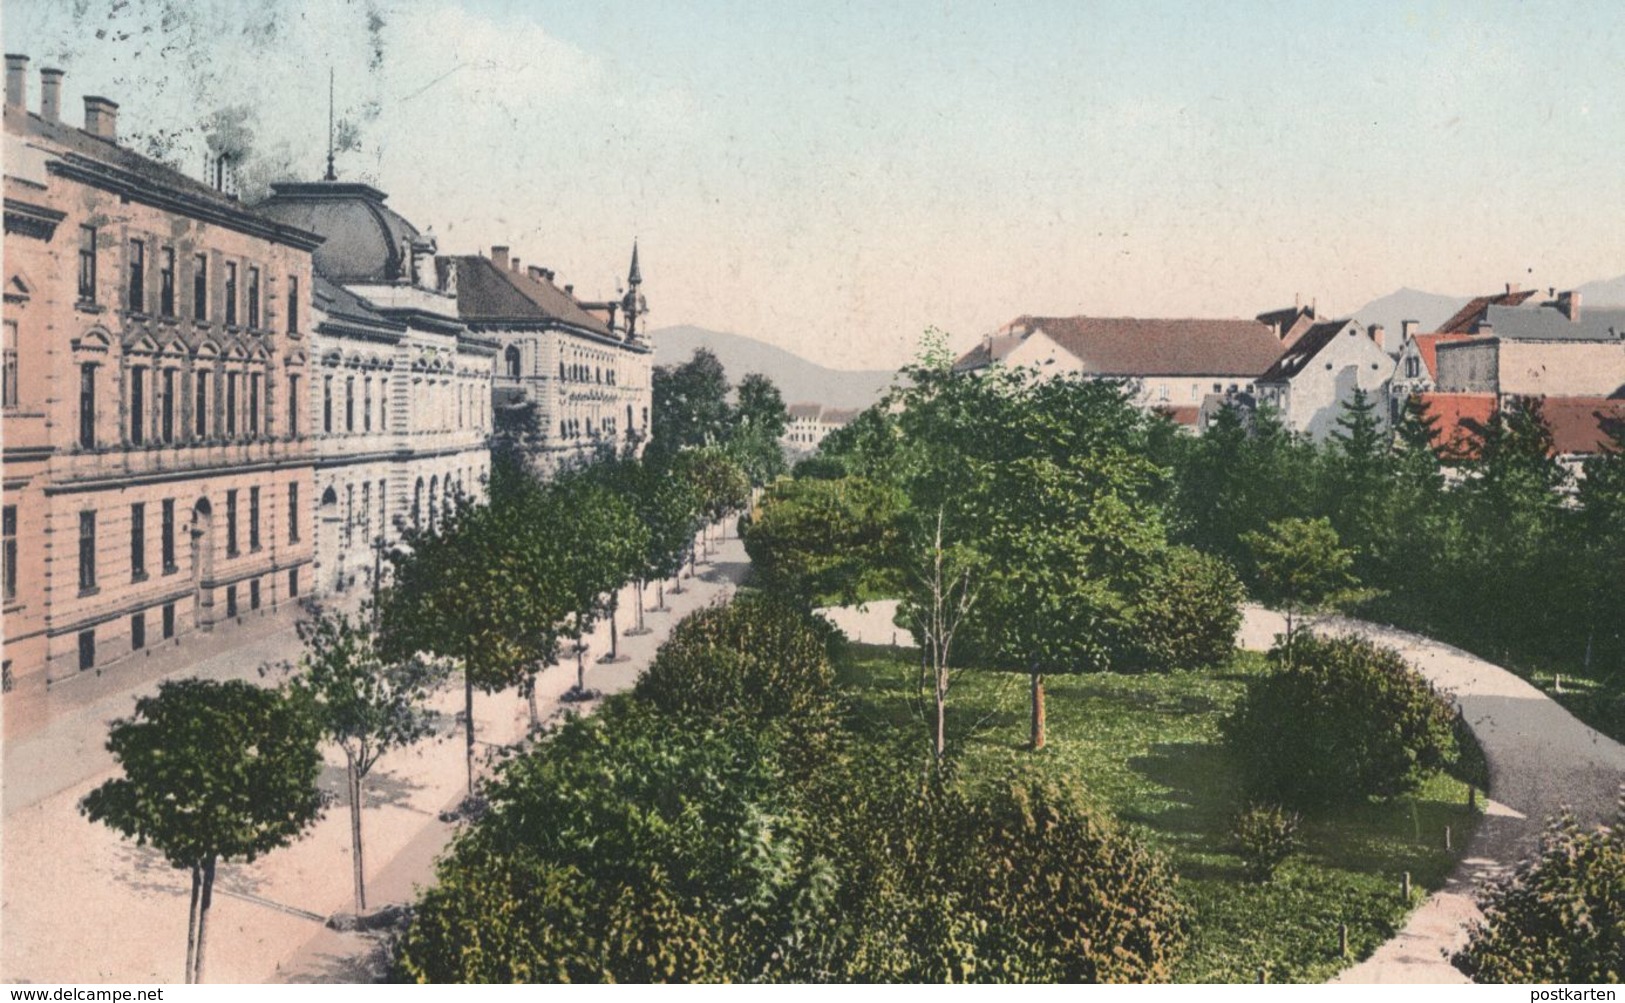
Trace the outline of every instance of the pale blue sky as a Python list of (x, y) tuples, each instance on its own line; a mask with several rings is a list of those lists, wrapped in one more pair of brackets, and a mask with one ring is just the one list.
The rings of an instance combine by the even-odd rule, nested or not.
[[(259, 135), (320, 170), (327, 63), (337, 63), (341, 107), (380, 102), (361, 151), (341, 158), (342, 171), (378, 181), (398, 208), (457, 250), (506, 242), (595, 295), (610, 289), (637, 234), (656, 325), (690, 322), (760, 337), (829, 364), (891, 366), (907, 358), (923, 326), (936, 323), (964, 342), (1022, 312), (1241, 316), (1314, 295), (1328, 311), (1346, 311), (1402, 285), (1467, 295), (1515, 281), (1564, 286), (1625, 273), (1625, 4), (1599, 3), (619, 3), (373, 0), (384, 22), (382, 68), (368, 70), (367, 1), (271, 0), (246, 6), (206, 0), (210, 28), (195, 43), (234, 73), (211, 80), (210, 97), (260, 103)], [(68, 83), (114, 89), (132, 121), (183, 114), (172, 93), (157, 94), (138, 57), (120, 82), (107, 67), (129, 41), (77, 43)], [(6, 0), (6, 48), (43, 55), (79, 29), (52, 4)], [(271, 45), (236, 37), (233, 22), (267, 17), (293, 26)]]

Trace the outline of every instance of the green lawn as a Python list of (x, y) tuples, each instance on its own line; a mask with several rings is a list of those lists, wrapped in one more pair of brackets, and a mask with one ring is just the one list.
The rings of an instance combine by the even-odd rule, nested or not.
[[(1445, 826), (1451, 826), (1458, 853), (1477, 819), (1465, 806), (1465, 784), (1437, 775), (1418, 794), (1389, 803), (1372, 803), (1304, 821), (1304, 853), (1288, 862), (1271, 885), (1249, 884), (1229, 843), (1229, 828), (1242, 800), (1217, 725), (1243, 691), (1248, 677), (1266, 670), (1261, 655), (1239, 654), (1228, 672), (1048, 677), (1048, 749), (1036, 754), (1027, 751), (1028, 691), (1024, 674), (967, 671), (959, 677), (949, 701), (950, 741), (960, 747), (964, 782), (973, 784), (1002, 774), (1010, 765), (1032, 763), (1080, 780), (1100, 803), (1140, 831), (1144, 839), (1169, 855), (1181, 875), (1180, 893), (1194, 910), (1194, 937), (1176, 978), (1189, 982), (1252, 982), (1267, 965), (1270, 981), (1321, 982), (1347, 964), (1338, 957), (1338, 925), (1348, 923), (1352, 959), (1368, 954), (1400, 926), (1409, 908), (1400, 898), (1401, 875), (1411, 872), (1417, 898), (1441, 885), (1453, 862), (1443, 847)], [(854, 644), (840, 671), (862, 727), (917, 729), (924, 743), (928, 732), (913, 703), (918, 653)]]

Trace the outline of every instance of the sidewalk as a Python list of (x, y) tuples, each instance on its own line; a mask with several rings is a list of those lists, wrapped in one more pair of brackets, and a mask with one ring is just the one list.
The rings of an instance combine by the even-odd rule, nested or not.
[[(1457, 700), (1489, 763), (1491, 796), (1485, 815), (1446, 884), (1414, 911), (1403, 929), (1363, 961), (1342, 973), (1335, 981), (1347, 983), (1466, 983), (1466, 978), (1448, 962), (1448, 956), (1465, 944), (1469, 926), (1482, 917), (1473, 898), (1485, 881), (1500, 875), (1536, 849), (1547, 819), (1567, 805), (1586, 825), (1612, 819), (1620, 784), (1625, 781), (1625, 747), (1580, 722), (1557, 703), (1513, 673), (1450, 646), (1390, 627), (1340, 617), (1316, 626), (1322, 631), (1355, 634), (1399, 650), (1421, 674)], [(1277, 614), (1249, 606), (1238, 645), (1265, 649), (1285, 626)]]
[[(96, 700), (72, 724), (19, 741), (48, 776), (16, 777), (8, 750), (0, 925), (0, 977), (8, 981), (171, 982), (179, 976), (185, 954), (188, 879), (149, 848), (139, 848), (77, 814), (78, 799), (113, 773), (110, 760), (98, 769), (94, 753), (105, 739), (104, 711)], [(250, 865), (223, 864), (219, 870), (205, 977), (209, 982), (356, 981), (370, 977), (365, 961), (376, 946), (373, 936), (332, 932), (322, 924), (328, 914), (353, 911), (349, 824), (342, 756), (329, 749), (322, 785), (340, 797), (305, 838)], [(412, 900), (415, 888), (432, 880), (432, 864), (454, 829), (437, 818), (465, 794), (460, 685), (437, 693), (433, 706), (441, 714), (434, 738), (384, 758), (368, 780), (364, 826), (369, 907)], [(623, 661), (602, 665), (595, 660), (609, 649), (606, 623), (588, 641), (586, 685), (607, 694), (630, 688), (678, 619), (732, 591), (749, 567), (741, 543), (731, 535), (679, 595), (667, 591), (668, 612), (647, 614), (648, 635), (619, 638)], [(475, 697), (476, 736), (486, 749), (522, 738), (528, 726), (527, 704), (515, 691)], [(590, 712), (592, 704), (562, 705), (559, 698), (575, 681), (574, 661), (549, 669), (538, 681), (538, 703), (543, 720), (568, 712)], [(262, 653), (283, 658), (276, 634), (214, 659), (201, 670), (255, 676)], [(621, 595), (620, 629), (632, 627), (635, 593), (629, 588)], [(116, 697), (116, 716), (130, 713), (131, 694)], [(53, 767), (52, 756), (67, 756), (68, 765)]]

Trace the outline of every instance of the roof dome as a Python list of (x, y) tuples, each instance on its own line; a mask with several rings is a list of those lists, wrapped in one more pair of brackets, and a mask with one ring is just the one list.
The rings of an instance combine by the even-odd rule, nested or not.
[(273, 196), (255, 208), (263, 214), (326, 238), (314, 253), (315, 270), (338, 284), (391, 283), (409, 279), (413, 245), (424, 239), (412, 224), (384, 204), (387, 195), (369, 185), (352, 182), (322, 181), (272, 184)]

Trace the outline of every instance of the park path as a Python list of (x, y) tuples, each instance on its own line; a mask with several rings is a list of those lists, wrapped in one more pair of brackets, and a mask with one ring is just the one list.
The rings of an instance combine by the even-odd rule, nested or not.
[[(11, 982), (174, 982), (185, 953), (187, 884), (157, 853), (121, 839), (106, 826), (89, 824), (76, 810), (80, 798), (115, 772), (101, 751), (109, 718), (129, 715), (137, 692), (147, 692), (157, 680), (149, 676), (123, 693), (96, 693), (31, 733), (7, 736), (4, 767), (5, 807), (0, 843), (0, 979)], [(372, 979), (377, 942), (371, 935), (335, 932), (322, 925), (328, 915), (353, 909), (348, 810), (341, 797), (300, 841), (250, 864), (221, 865), (210, 923), (208, 982), (348, 982)], [(450, 686), (433, 701), (441, 716), (434, 738), (384, 758), (368, 782), (364, 825), (369, 907), (408, 902), (433, 878), (433, 862), (456, 829), (439, 817), (464, 794), (461, 686)], [(649, 634), (618, 638), (621, 661), (598, 663), (609, 647), (604, 623), (588, 640), (586, 685), (604, 694), (630, 689), (674, 624), (693, 611), (732, 593), (749, 567), (742, 546), (731, 530), (695, 579), (682, 579), (682, 593), (666, 592), (667, 611), (646, 615)], [(198, 673), (215, 678), (255, 678), (260, 663), (294, 656), (298, 647), (288, 624), (268, 625), (264, 634), (169, 677)], [(525, 701), (514, 691), (475, 696), (479, 744), (490, 751), (523, 738), (529, 723)], [(574, 661), (544, 671), (536, 687), (543, 720), (592, 711), (596, 703), (566, 704), (559, 698), (576, 682)], [(337, 793), (345, 786), (341, 754), (329, 749), (322, 786)], [(632, 627), (633, 590), (622, 594), (619, 628)]]
[[(1547, 820), (1566, 806), (1585, 824), (1604, 823), (1613, 817), (1621, 783), (1625, 783), (1625, 747), (1587, 726), (1535, 687), (1513, 673), (1452, 646), (1401, 629), (1337, 617), (1316, 625), (1319, 632), (1353, 634), (1399, 650), (1423, 676), (1455, 699), (1483, 749), (1489, 768), (1491, 798), (1486, 813), (1445, 885), (1414, 911), (1404, 927), (1366, 959), (1343, 972), (1335, 981), (1346, 983), (1463, 983), (1467, 979), (1447, 961), (1449, 956), (1466, 943), (1469, 927), (1481, 917), (1473, 897), (1485, 881), (1501, 875), (1536, 850)], [(1256, 650), (1267, 649), (1285, 626), (1278, 614), (1250, 606), (1237, 643)]]

